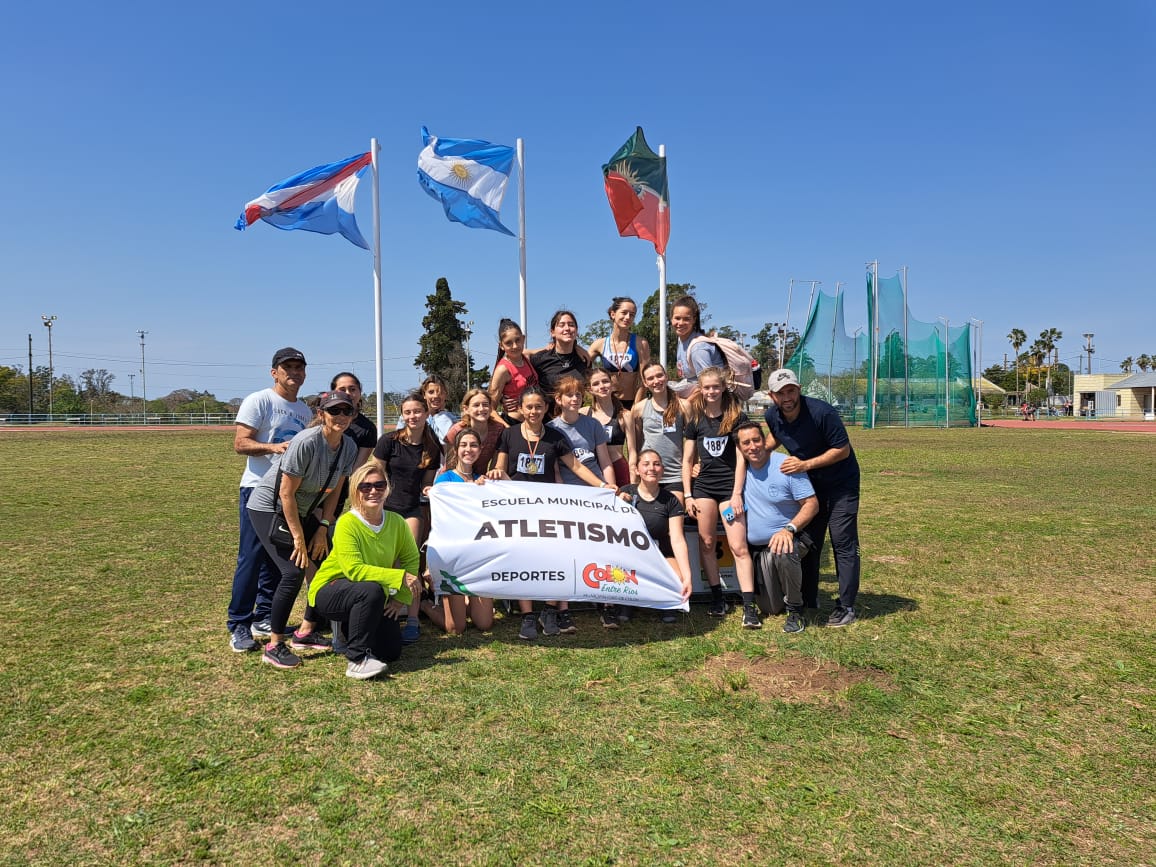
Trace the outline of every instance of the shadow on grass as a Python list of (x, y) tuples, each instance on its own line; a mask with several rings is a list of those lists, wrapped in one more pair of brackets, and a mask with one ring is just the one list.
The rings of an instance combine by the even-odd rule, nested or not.
[[(902, 611), (917, 611), (919, 606), (916, 599), (903, 596), (860, 589), (856, 599), (855, 608), (858, 619), (868, 619), (887, 616)], [(838, 585), (833, 576), (827, 579), (820, 579), (819, 611), (832, 611), (838, 604), (837, 590)], [(829, 595), (824, 593), (826, 588), (830, 589)]]

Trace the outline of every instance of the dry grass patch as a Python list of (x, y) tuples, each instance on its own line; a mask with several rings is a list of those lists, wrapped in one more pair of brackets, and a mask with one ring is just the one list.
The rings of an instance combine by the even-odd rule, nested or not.
[(834, 663), (792, 653), (781, 657), (761, 656), (750, 658), (738, 652), (730, 652), (709, 659), (704, 666), (704, 678), (719, 689), (737, 691), (748, 688), (762, 699), (798, 703), (825, 705), (840, 702), (847, 689), (861, 683), (870, 682), (885, 691), (894, 691), (895, 685), (884, 672), (869, 669), (851, 670)]

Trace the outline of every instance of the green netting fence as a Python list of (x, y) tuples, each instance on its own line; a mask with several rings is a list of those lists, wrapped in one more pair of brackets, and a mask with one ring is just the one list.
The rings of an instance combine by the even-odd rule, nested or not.
[(800, 344), (786, 365), (797, 373), (803, 392), (833, 404), (848, 423), (875, 426), (925, 427), (974, 426), (977, 422), (971, 355), (971, 330), (969, 325), (952, 326), (942, 321), (922, 322), (911, 317), (900, 275), (879, 280), (876, 288), (874, 273), (867, 273), (868, 322), (848, 335), (845, 324), (842, 292), (835, 296), (817, 291)]

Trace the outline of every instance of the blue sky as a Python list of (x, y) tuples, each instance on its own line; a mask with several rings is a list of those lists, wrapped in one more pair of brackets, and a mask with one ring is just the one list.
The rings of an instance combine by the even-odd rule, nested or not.
[[(672, 213), (667, 280), (695, 283), (716, 324), (752, 332), (784, 315), (789, 278), (846, 283), (849, 330), (864, 320), (863, 263), (878, 258), (883, 277), (909, 266), (910, 306), (918, 319), (984, 320), (984, 365), (1003, 361), (1010, 328), (1063, 330), (1060, 358), (1074, 365), (1086, 330), (1096, 333), (1095, 370), (1116, 371), (1123, 356), (1156, 353), (1152, 329), (1156, 280), (1156, 6), (1144, 0), (1089, 5), (1068, 2), (604, 4), (364, 4), (360, 7), (294, 3), (84, 4), (69, 2), (9, 9), (0, 39), (0, 121), (8, 171), (0, 263), (0, 364), (26, 365), (30, 331), (37, 365), (48, 363), (42, 314), (55, 314), (54, 355), (59, 374), (106, 367), (123, 393), (139, 367), (138, 329), (145, 329), (149, 398), (183, 387), (209, 390), (224, 400), (265, 386), (272, 350), (291, 343), (308, 355), (310, 392), (350, 367), (372, 386), (373, 353), (372, 257), (337, 236), (232, 226), (244, 203), (291, 174), (366, 150), (371, 135), (380, 139), (386, 388), (411, 387), (425, 296), (443, 275), (476, 322), (472, 349), (479, 363), (492, 363), (498, 318), (517, 315), (517, 240), (449, 223), (415, 181), (422, 124), (436, 135), (525, 142), (530, 343), (544, 343), (548, 316), (561, 305), (575, 309), (582, 327), (603, 315), (611, 295), (647, 296), (657, 284), (652, 246), (618, 237), (601, 187), (600, 166), (639, 124), (653, 147), (667, 146)], [(371, 233), (370, 184), (362, 183), (357, 206), (363, 233)], [(515, 228), (517, 191), (511, 184), (502, 219)], [(791, 324), (803, 324), (798, 293)]]

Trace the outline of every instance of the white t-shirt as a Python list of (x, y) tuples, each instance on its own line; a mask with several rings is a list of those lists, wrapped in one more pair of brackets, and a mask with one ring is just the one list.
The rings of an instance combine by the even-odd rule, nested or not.
[[(287, 442), (306, 427), (312, 420), (313, 412), (302, 400), (292, 402), (283, 398), (271, 387), (246, 396), (239, 409), (235, 421), (255, 430), (253, 438), (260, 443), (278, 443)], [(246, 467), (240, 482), (240, 488), (252, 488), (257, 484), (272, 465), (271, 455), (247, 456)]]

